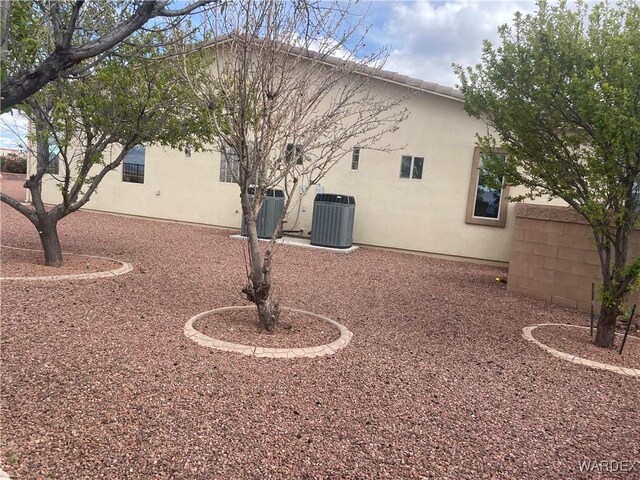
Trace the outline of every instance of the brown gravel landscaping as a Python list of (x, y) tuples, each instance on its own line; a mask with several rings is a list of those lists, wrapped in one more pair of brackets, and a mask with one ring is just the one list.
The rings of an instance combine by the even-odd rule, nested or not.
[(640, 340), (630, 335), (625, 344), (622, 355), (618, 354), (623, 336), (617, 334), (613, 349), (604, 349), (594, 345), (588, 329), (562, 326), (540, 326), (532, 332), (534, 338), (546, 345), (559, 351), (591, 360), (640, 370)]
[(44, 259), (44, 255), (42, 251), (11, 248), (2, 245), (0, 248), (0, 276), (5, 277), (27, 277), (61, 275), (92, 273), (112, 270), (121, 267), (120, 263), (111, 260), (86, 256), (82, 256), (71, 254), (64, 255), (64, 265), (61, 267), (51, 267), (43, 265)]
[[(354, 335), (348, 346), (333, 355), (315, 358), (281, 359), (256, 358), (204, 348), (182, 335), (185, 322), (199, 312), (242, 303), (240, 291), (244, 283), (243, 243), (230, 238), (227, 230), (80, 211), (63, 220), (59, 228), (64, 251), (119, 259), (135, 265), (125, 276), (78, 281), (2, 282), (1, 333), (0, 463), (13, 479), (452, 479), (514, 479), (639, 478), (640, 472), (580, 473), (579, 462), (587, 460), (640, 460), (639, 380), (562, 361), (522, 338), (522, 327), (539, 323), (586, 324), (589, 315), (510, 293), (494, 278), (506, 272), (498, 268), (367, 248), (345, 255), (281, 245), (274, 258), (274, 295), (284, 305), (325, 315), (345, 325)], [(1, 208), (1, 244), (39, 249), (35, 228), (4, 204)], [(2, 191), (19, 191), (21, 183), (3, 181)]]
[(300, 313), (283, 310), (280, 314), (280, 326), (277, 334), (270, 334), (259, 329), (256, 311), (240, 310), (234, 311), (214, 312), (197, 320), (193, 325), (195, 329), (209, 337), (233, 343), (270, 348), (297, 348), (317, 346), (327, 344), (339, 338), (340, 334), (337, 328), (323, 321)]

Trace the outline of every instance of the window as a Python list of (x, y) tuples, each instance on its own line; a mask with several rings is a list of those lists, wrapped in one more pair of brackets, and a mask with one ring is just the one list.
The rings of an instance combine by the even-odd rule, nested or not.
[(359, 147), (354, 147), (352, 154), (351, 170), (355, 170), (354, 171), (359, 169), (359, 165), (360, 149)]
[(136, 183), (144, 184), (145, 158), (145, 147), (141, 145), (136, 145), (128, 151), (123, 160), (123, 176), (122, 178), (123, 182)]
[(505, 203), (505, 199), (508, 194), (508, 186), (505, 186), (502, 179), (498, 179), (502, 188), (496, 188), (490, 180), (490, 176), (483, 166), (483, 159), (487, 157), (476, 147), (474, 152), (468, 198), (465, 222), (471, 224), (486, 225), (490, 226), (505, 227), (506, 221), (507, 207)]
[(404, 178), (421, 179), (423, 171), (424, 159), (423, 157), (402, 156), (401, 165), (400, 178)]
[(45, 169), (45, 173), (53, 174), (55, 175), (59, 173), (60, 153), (60, 149), (57, 143), (54, 138), (50, 137), (48, 141), (48, 157), (49, 159)]
[(221, 154), (220, 169), (220, 174), (219, 181), (227, 183), (236, 183), (234, 176), (239, 176), (239, 157), (233, 148), (228, 145)]
[(191, 156), (191, 148), (187, 147), (186, 149), (185, 147), (184, 153), (186, 158), (190, 158)]
[(286, 161), (290, 164), (293, 160), (295, 155), (296, 163), (298, 165), (303, 165), (303, 159), (302, 146), (297, 144), (289, 143), (286, 148)]

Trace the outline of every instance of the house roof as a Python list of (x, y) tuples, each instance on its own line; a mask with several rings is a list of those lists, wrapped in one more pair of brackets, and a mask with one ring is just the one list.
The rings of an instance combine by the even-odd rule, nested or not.
[[(462, 92), (452, 87), (448, 87), (432, 82), (430, 82), (391, 71), (378, 68), (362, 66), (362, 73), (381, 80), (398, 84), (417, 90), (450, 98), (461, 101), (465, 100), (464, 99)], [(338, 65), (346, 62), (353, 63), (337, 57), (331, 56), (325, 56), (320, 60), (330, 65)], [(305, 49), (299, 48), (302, 54)], [(317, 53), (308, 51), (310, 53)]]
[[(354, 65), (358, 67), (354, 72), (369, 76), (384, 81), (393, 83), (424, 92), (441, 96), (459, 101), (464, 101), (463, 93), (454, 88), (423, 80), (380, 68), (365, 66), (349, 60), (334, 56), (325, 55), (318, 52), (301, 47), (291, 46), (290, 53), (307, 57), (326, 64), (335, 66), (347, 64)], [(213, 46), (231, 41), (235, 35), (233, 34), (228, 34), (219, 37), (208, 42), (205, 46)]]

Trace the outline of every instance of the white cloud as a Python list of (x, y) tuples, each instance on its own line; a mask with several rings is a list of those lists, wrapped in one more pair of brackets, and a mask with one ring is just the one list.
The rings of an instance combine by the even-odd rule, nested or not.
[(295, 32), (290, 38), (286, 39), (286, 42), (298, 47), (320, 53), (344, 59), (349, 59), (354, 55), (343, 45), (333, 38), (328, 36), (315, 38), (303, 38)]
[(26, 137), (28, 133), (28, 119), (22, 114), (16, 110), (0, 115), (0, 147), (7, 148), (25, 147)]
[[(391, 45), (391, 53), (385, 68), (415, 77), (453, 87), (458, 81), (452, 70), (451, 64), (474, 65), (480, 60), (483, 39), (498, 40), (497, 29), (500, 24), (511, 23), (515, 11), (528, 12), (535, 10), (535, 4), (530, 1), (515, 2), (511, 1), (477, 1), (467, 0), (436, 2), (421, 0), (414, 2), (398, 2), (378, 4), (379, 7), (387, 6), (389, 15), (382, 28), (386, 42)], [(378, 32), (378, 41), (382, 40)]]
[(324, 53), (328, 53), (329, 55), (343, 59), (350, 59), (353, 54), (342, 45), (332, 38), (326, 37), (324, 38), (311, 40), (309, 43), (308, 48), (314, 51)]

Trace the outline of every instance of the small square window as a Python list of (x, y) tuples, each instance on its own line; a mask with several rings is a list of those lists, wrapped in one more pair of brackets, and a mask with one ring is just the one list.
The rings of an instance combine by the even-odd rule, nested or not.
[(422, 179), (423, 170), (424, 162), (424, 158), (420, 157), (402, 156), (401, 165), (400, 178)]
[(360, 149), (359, 147), (355, 147), (353, 150), (352, 155), (351, 170), (355, 171), (359, 169), (359, 165)]
[(303, 162), (302, 145), (295, 145), (292, 143), (288, 143), (286, 147), (286, 152), (285, 152), (287, 164), (292, 164), (295, 154), (296, 164), (302, 166)]
[(412, 157), (408, 156), (402, 156), (400, 178), (410, 178), (411, 172)]
[(424, 158), (420, 157), (414, 157), (413, 161), (412, 178), (417, 179), (421, 179), (423, 170)]

